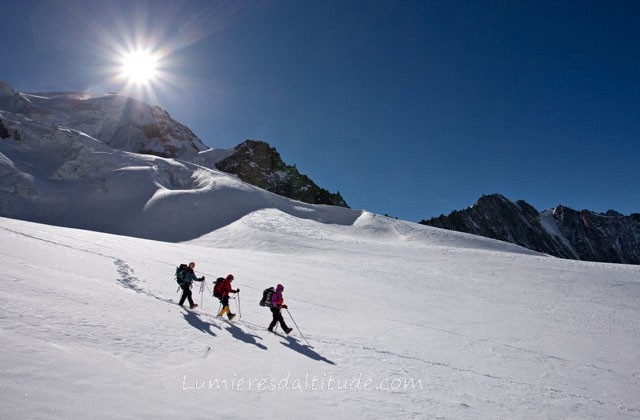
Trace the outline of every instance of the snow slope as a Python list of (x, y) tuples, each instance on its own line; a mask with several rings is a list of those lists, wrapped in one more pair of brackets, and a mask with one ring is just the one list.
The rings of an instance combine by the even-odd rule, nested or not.
[[(408, 224), (363, 212), (351, 226), (321, 223), (273, 209), (257, 209), (224, 228), (193, 241), (177, 244), (56, 227), (0, 218), (0, 336), (0, 418), (120, 419), (125, 418), (336, 418), (559, 419), (631, 419), (640, 417), (640, 323), (640, 267), (561, 260), (529, 253), (500, 243)], [(218, 303), (193, 288), (201, 308), (191, 313), (177, 306), (173, 272), (177, 263), (196, 260), (196, 273), (207, 276), (208, 287), (216, 276), (234, 272), (241, 297), (242, 320), (230, 323), (212, 317)], [(311, 345), (297, 331), (289, 338), (265, 332), (271, 314), (257, 304), (263, 288), (282, 281), (290, 311)]]

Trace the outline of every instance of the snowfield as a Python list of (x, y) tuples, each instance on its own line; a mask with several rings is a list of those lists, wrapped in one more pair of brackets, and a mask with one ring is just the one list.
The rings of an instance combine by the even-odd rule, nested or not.
[[(324, 224), (270, 208), (251, 212), (225, 227), (189, 242), (169, 243), (0, 218), (1, 308), (0, 419), (275, 418), (566, 419), (640, 419), (640, 267), (559, 260), (496, 241), (415, 225), (364, 212), (351, 224)], [(279, 282), (285, 285), (284, 297), (304, 337), (296, 330), (288, 337), (266, 332), (271, 313), (258, 305), (262, 290)], [(193, 290), (199, 308), (191, 312), (179, 307), (173, 274), (177, 263), (196, 261), (196, 274), (206, 276), (207, 287), (201, 296), (198, 283)], [(235, 274), (234, 286), (241, 288), (240, 300), (232, 301), (232, 311), (243, 313), (240, 321), (228, 322), (214, 317), (219, 305), (210, 295), (212, 279), (230, 273)], [(296, 326), (285, 312), (289, 326)]]

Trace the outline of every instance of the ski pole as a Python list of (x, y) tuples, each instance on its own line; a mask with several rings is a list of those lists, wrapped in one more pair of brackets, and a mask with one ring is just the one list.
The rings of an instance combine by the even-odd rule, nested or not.
[(288, 309), (289, 308), (286, 308), (287, 312), (291, 318), (294, 324), (305, 341), (310, 347), (312, 347), (311, 345), (301, 331), (299, 327)]
[(238, 312), (239, 318), (242, 318), (241, 311), (240, 297), (240, 293), (238, 290), (237, 296), (237, 300)]
[(206, 283), (206, 282), (206, 281), (202, 283), (204, 283), (206, 288), (208, 291), (209, 292), (210, 292), (212, 297), (214, 297), (213, 293)]
[(206, 282), (202, 281), (200, 286), (201, 302), (200, 306), (202, 310), (203, 304), (203, 295), (205, 283)]

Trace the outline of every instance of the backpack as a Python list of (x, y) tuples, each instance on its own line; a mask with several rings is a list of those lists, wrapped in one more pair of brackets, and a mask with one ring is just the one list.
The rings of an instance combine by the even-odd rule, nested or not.
[(179, 285), (182, 285), (184, 282), (184, 276), (188, 267), (187, 266), (186, 264), (181, 264), (177, 267), (175, 275), (176, 279), (176, 280)]
[(259, 303), (260, 306), (270, 307), (272, 306), (272, 302), (271, 300), (272, 296), (275, 291), (273, 287), (269, 287), (263, 291), (263, 295), (261, 300)]
[(220, 277), (216, 279), (213, 290), (213, 296), (219, 299), (222, 299), (223, 295), (222, 294), (222, 287), (225, 279), (222, 277)]

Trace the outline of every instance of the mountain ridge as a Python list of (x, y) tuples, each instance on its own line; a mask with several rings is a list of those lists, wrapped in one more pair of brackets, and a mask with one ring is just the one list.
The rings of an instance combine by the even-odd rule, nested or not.
[(585, 210), (577, 211), (562, 205), (540, 212), (523, 200), (512, 201), (499, 194), (483, 195), (474, 205), (466, 209), (419, 222), (425, 225), (474, 234), (517, 244), (533, 250), (568, 259), (629, 264), (640, 264), (640, 214), (635, 213), (627, 216), (613, 210), (602, 213)]

